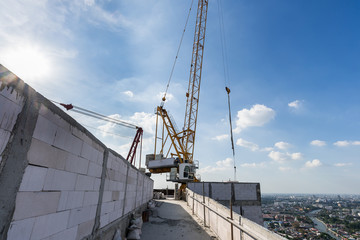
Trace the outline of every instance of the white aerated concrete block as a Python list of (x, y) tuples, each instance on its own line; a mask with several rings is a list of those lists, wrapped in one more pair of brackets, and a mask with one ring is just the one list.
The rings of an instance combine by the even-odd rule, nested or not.
[(95, 191), (99, 191), (100, 190), (101, 180), (102, 179), (96, 178), (95, 177), (94, 186), (93, 190)]
[(231, 184), (221, 183), (212, 183), (212, 198), (216, 200), (229, 200), (231, 197)]
[(96, 220), (91, 220), (86, 222), (85, 222), (78, 225), (78, 229), (76, 239), (81, 239), (86, 236), (90, 234), (91, 234), (95, 221)]
[(85, 206), (94, 205), (98, 203), (99, 199), (99, 192), (91, 191), (89, 192), (84, 192), (84, 199), (83, 204), (84, 208)]
[(68, 193), (67, 201), (66, 205), (66, 209), (73, 209), (77, 208), (82, 207), (83, 202), (84, 198), (84, 192), (82, 191), (72, 191)]
[(23, 220), (11, 222), (7, 237), (7, 240), (13, 240), (30, 239), (30, 238), (35, 221), (35, 218), (29, 218)]
[(70, 131), (70, 124), (63, 119), (58, 115), (54, 113), (42, 104), (41, 103), (40, 111), (39, 109), (39, 114), (53, 123), (62, 128), (68, 131)]
[(260, 200), (258, 199), (257, 198), (257, 192), (256, 188), (257, 184), (250, 184), (252, 183), (247, 184), (243, 184), (239, 183), (240, 184), (235, 184), (234, 188), (235, 192), (235, 199), (238, 200)]
[[(0, 95), (0, 107), (1, 105), (0, 112), (0, 128), (8, 131), (12, 131), (14, 125), (15, 125), (18, 115), (21, 111), (23, 106), (23, 103), (16, 103), (7, 98), (2, 95)], [(3, 93), (3, 92), (4, 91), (0, 92)]]
[(103, 169), (102, 165), (97, 164), (99, 163), (94, 163), (90, 162), (89, 164), (88, 175), (98, 177), (96, 178), (101, 178), (102, 173)]
[(11, 133), (9, 133), (11, 132), (6, 130), (0, 129), (0, 156), (3, 152), (3, 151), (8, 143), (10, 138)]
[(56, 212), (58, 204), (60, 197), (60, 192), (18, 192), (16, 199), (16, 203), (15, 210), (13, 218), (15, 220), (19, 220), (27, 218), (32, 217), (43, 215), (51, 213)]
[(53, 169), (48, 169), (48, 171), (46, 177), (46, 181), (44, 185), (44, 190), (74, 190), (77, 178), (77, 174), (72, 173)]
[(115, 202), (105, 202), (107, 203), (103, 203), (101, 207), (101, 213), (102, 215), (105, 214), (112, 212), (114, 209)]
[(53, 235), (46, 239), (51, 240), (75, 240), (77, 236), (78, 226), (75, 226), (75, 227), (68, 229), (67, 229), (63, 231)]
[(82, 149), (83, 141), (73, 135), (68, 131), (65, 130), (60, 127), (57, 127), (56, 132), (56, 134), (54, 142), (54, 146), (67, 151), (75, 155), (80, 155), (81, 149)]
[(47, 172), (48, 169), (46, 168), (29, 165), (25, 168), (25, 172), (23, 176), (22, 182), (20, 186), (20, 191), (40, 191), (42, 190), (44, 185)]
[(112, 201), (112, 191), (104, 191), (103, 194), (102, 202), (108, 202)]
[(51, 146), (54, 142), (55, 137), (58, 126), (47, 119), (40, 115), (39, 114), (37, 121), (35, 129), (33, 135), (33, 137), (37, 139), (47, 143)]
[(102, 166), (101, 166), (96, 163), (90, 162), (89, 165), (88, 171), (88, 175), (100, 178), (102, 173)]
[(43, 216), (37, 217), (35, 223), (31, 237), (32, 240), (45, 238), (60, 232), (64, 231), (66, 228), (69, 217), (70, 211), (63, 211), (65, 212), (61, 212), (50, 214)]
[(96, 205), (92, 205), (94, 206), (89, 206), (81, 208), (71, 210), (71, 211), (68, 223), (68, 227), (72, 227), (80, 224), (94, 219), (95, 218), (96, 210)]
[(81, 153), (81, 157), (88, 159), (93, 162), (97, 162), (98, 158), (98, 150), (97, 150), (88, 144), (84, 142), (82, 146)]
[(64, 170), (65, 168), (66, 159), (68, 158), (69, 153), (54, 147), (47, 143), (42, 141), (35, 138), (32, 138), (31, 145), (29, 150), (27, 154), (27, 158), (30, 164), (37, 165), (56, 169), (60, 170)]
[(114, 208), (116, 210), (122, 210), (123, 208), (123, 202), (125, 201), (121, 200), (118, 200), (120, 201), (115, 201)]
[(61, 191), (61, 193), (58, 205), (57, 211), (62, 211), (66, 209), (68, 196), (69, 195), (69, 191)]
[(89, 160), (76, 156), (72, 154), (68, 154), (68, 158), (67, 158), (65, 166), (65, 170), (71, 172), (83, 174), (86, 174), (88, 170), (89, 166)]
[(95, 177), (88, 176), (82, 175), (78, 175), (76, 183), (76, 190), (92, 191), (94, 188), (95, 181)]
[(19, 94), (13, 87), (6, 87), (1, 90), (0, 91), (0, 96), (5, 98), (5, 99), (10, 101), (17, 105), (22, 106), (24, 103), (24, 97)]
[(100, 218), (100, 228), (101, 228), (107, 225), (110, 221), (109, 219), (110, 215), (108, 214), (103, 214), (105, 215), (101, 215)]

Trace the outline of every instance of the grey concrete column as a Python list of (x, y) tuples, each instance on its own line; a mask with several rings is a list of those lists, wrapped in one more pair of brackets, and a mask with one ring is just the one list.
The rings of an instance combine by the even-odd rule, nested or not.
[(18, 85), (14, 86), (17, 92), (25, 97), (25, 102), (22, 110), (19, 115), (15, 124), (9, 141), (2, 155), (2, 167), (0, 175), (0, 239), (6, 239), (15, 208), (16, 197), (26, 168), (28, 164), (27, 156), (31, 143), (39, 112), (39, 106), (40, 104), (35, 91), (22, 82), (18, 81), (19, 87)]
[(96, 211), (95, 221), (92, 232), (92, 236), (93, 236), (97, 235), (95, 234), (98, 230), (100, 226), (100, 219), (102, 202), (104, 191), (106, 177), (107, 169), (107, 165), (109, 153), (109, 149), (105, 149), (103, 157), (103, 161), (102, 170), (101, 180), (99, 192), (99, 196), (98, 203)]
[(128, 176), (130, 167), (131, 167), (129, 163), (127, 165), (127, 169), (125, 183), (124, 197), (123, 208), (122, 214), (124, 215), (125, 208), (126, 202), (127, 184), (128, 186)]

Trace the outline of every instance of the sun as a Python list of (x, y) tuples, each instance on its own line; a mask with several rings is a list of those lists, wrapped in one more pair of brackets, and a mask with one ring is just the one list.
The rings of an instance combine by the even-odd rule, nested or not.
[(48, 57), (44, 51), (42, 51), (40, 47), (32, 45), (25, 45), (21, 46), (15, 47), (10, 47), (4, 50), (2, 50), (1, 63), (15, 74), (26, 82), (41, 82), (46, 81), (51, 72), (51, 68), (50, 57)]

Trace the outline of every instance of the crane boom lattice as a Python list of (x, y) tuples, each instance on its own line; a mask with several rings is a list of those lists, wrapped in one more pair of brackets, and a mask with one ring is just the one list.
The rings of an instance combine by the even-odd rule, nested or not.
[(207, 15), (208, 4), (208, 0), (200, 0), (198, 4), (197, 18), (196, 23), (191, 64), (189, 82), (187, 96), (185, 116), (184, 123), (184, 131), (185, 135), (184, 142), (185, 151), (187, 152), (189, 157), (188, 161), (192, 162), (193, 158), (195, 138), (196, 128), (198, 109), (201, 79), (204, 47)]

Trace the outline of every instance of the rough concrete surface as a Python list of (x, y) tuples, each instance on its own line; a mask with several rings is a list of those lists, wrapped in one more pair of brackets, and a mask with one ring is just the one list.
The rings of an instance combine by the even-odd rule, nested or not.
[(192, 214), (190, 210), (185, 201), (169, 199), (164, 200), (156, 200), (156, 207), (153, 211), (153, 213), (148, 222), (143, 223), (141, 239), (144, 240), (167, 240), (171, 239), (175, 240), (186, 239), (201, 239), (199, 240), (217, 239), (214, 233), (208, 228), (203, 227), (203, 224), (201, 220), (195, 216), (192, 217)]

